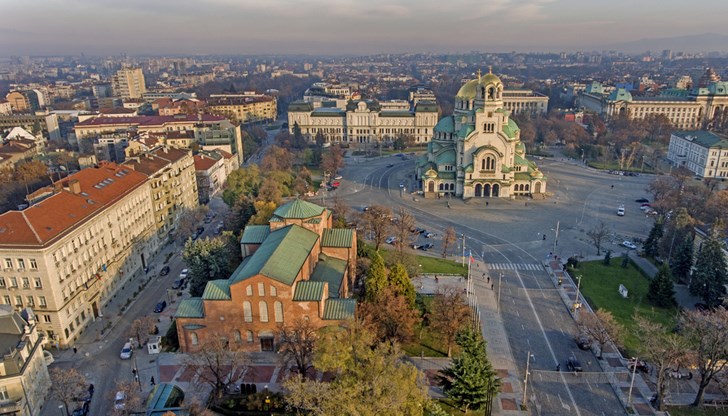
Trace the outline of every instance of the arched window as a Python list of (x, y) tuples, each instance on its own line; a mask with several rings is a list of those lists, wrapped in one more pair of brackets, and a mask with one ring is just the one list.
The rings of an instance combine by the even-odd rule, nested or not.
[(243, 303), (244, 321), (247, 322), (252, 322), (252, 312), (251, 303), (248, 301), (244, 301)]
[(270, 296), (276, 297), (277, 295), (277, 291), (276, 287), (271, 285), (270, 288)]
[(235, 341), (235, 342), (239, 343), (242, 342), (242, 339), (240, 331), (236, 330), (234, 330), (233, 333), (233, 337)]
[(199, 343), (199, 339), (197, 334), (193, 332), (189, 334), (191, 335), (190, 336), (191, 344), (194, 345), (198, 345)]
[(267, 303), (264, 301), (260, 301), (259, 304), (259, 311), (260, 321), (263, 322), (268, 322), (268, 314)]
[(258, 283), (258, 296), (265, 296), (265, 292), (264, 285), (265, 287), (264, 283), (260, 282), (262, 283)]
[(282, 303), (279, 301), (275, 301), (274, 304), (274, 314), (275, 322), (282, 323), (283, 321), (283, 310)]
[(253, 294), (253, 290), (252, 285), (248, 285), (246, 288), (246, 295), (248, 296), (252, 296)]
[(486, 161), (487, 160), (483, 159), (481, 161), (481, 170), (485, 170), (486, 168)]
[(441, 182), (439, 185), (439, 189), (441, 192), (444, 188), (443, 184)]
[(253, 332), (248, 330), (247, 332), (246, 330), (246, 339), (248, 343), (252, 343), (253, 341)]
[(525, 186), (525, 190), (528, 191), (529, 191), (529, 184), (526, 184)]

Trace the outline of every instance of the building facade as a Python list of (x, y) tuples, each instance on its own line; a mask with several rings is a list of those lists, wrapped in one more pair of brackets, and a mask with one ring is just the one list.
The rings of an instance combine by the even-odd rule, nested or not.
[(221, 192), (226, 179), (227, 178), (225, 160), (218, 152), (213, 151), (211, 152), (200, 152), (194, 156), (194, 164), (196, 180), (196, 184), (198, 192), (198, 199), (200, 204), (207, 204), (211, 198)]
[(112, 80), (112, 88), (114, 96), (119, 97), (125, 100), (130, 99), (142, 99), (146, 91), (145, 80), (143, 72), (141, 68), (122, 68), (113, 75)]
[(156, 237), (152, 195), (147, 176), (130, 168), (108, 163), (95, 168), (84, 169), (36, 193), (30, 207), (20, 211), (9, 211), (0, 215), (0, 295), (3, 303), (19, 309), (31, 306), (38, 316), (38, 326), (52, 344), (62, 348), (72, 345), (82, 330), (93, 320), (99, 317), (104, 307), (121, 285), (135, 278), (135, 273), (148, 266), (148, 260), (158, 251), (159, 243)]
[(160, 241), (165, 241), (174, 228), (181, 213), (187, 209), (191, 210), (198, 206), (198, 194), (194, 159), (190, 150), (173, 148), (162, 146), (126, 161), (123, 165), (143, 174), (149, 178), (149, 185), (151, 189), (152, 209), (156, 226), (157, 236)]
[(514, 114), (528, 114), (532, 117), (536, 117), (546, 115), (548, 110), (549, 97), (531, 90), (524, 89), (522, 90), (503, 90), (503, 100), (504, 108)]
[(44, 356), (42, 333), (38, 333), (36, 319), (31, 309), (25, 309), (20, 312), (15, 311), (10, 305), (0, 305), (0, 348), (4, 355), (0, 367), (0, 414), (6, 415), (31, 416), (40, 414), (51, 385), (51, 383)]
[(708, 131), (678, 131), (671, 134), (667, 158), (673, 165), (686, 168), (699, 177), (708, 178), (728, 178), (728, 138)]
[(253, 225), (246, 227), (241, 238), (241, 250), (245, 259), (229, 279), (208, 281), (202, 297), (183, 300), (177, 310), (176, 322), (181, 351), (194, 353), (209, 337), (224, 336), (239, 344), (246, 351), (275, 351), (279, 340), (280, 327), (300, 319), (306, 319), (316, 326), (338, 325), (354, 316), (357, 301), (348, 298), (349, 285), (354, 276), (356, 261), (356, 231), (351, 229), (332, 229), (332, 213), (325, 208), (297, 199), (278, 208), (267, 226)]
[(327, 143), (391, 143), (401, 135), (406, 135), (412, 137), (414, 143), (427, 143), (432, 136), (434, 127), (437, 122), (437, 113), (438, 109), (436, 103), (421, 101), (414, 107), (414, 111), (406, 110), (384, 110), (377, 101), (352, 101), (346, 109), (326, 107), (315, 108), (311, 103), (301, 102), (292, 103), (288, 109), (289, 131), (293, 133), (294, 126), (298, 125), (305, 138), (310, 142), (315, 141), (316, 134), (321, 132)]
[(220, 95), (212, 94), (206, 104), (208, 109), (211, 113), (223, 115), (237, 121), (244, 123), (260, 121), (275, 121), (277, 118), (277, 100), (275, 97), (261, 94), (232, 94)]
[(537, 166), (526, 158), (525, 146), (520, 140), (520, 130), (514, 121), (509, 118), (510, 112), (504, 106), (504, 86), (498, 77), (491, 73), (463, 85), (456, 96), (454, 114), (442, 118), (435, 127), (435, 132), (426, 152), (416, 163), (416, 176), (426, 197), (451, 195), (463, 198), (482, 197), (496, 197), (505, 198), (519, 196), (543, 197), (546, 192), (546, 179)]

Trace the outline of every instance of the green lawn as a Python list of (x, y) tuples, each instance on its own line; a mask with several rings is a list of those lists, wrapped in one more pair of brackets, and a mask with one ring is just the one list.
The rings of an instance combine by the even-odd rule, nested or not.
[(416, 259), (419, 265), (421, 265), (421, 272), (424, 273), (459, 274), (467, 277), (467, 267), (463, 267), (460, 262), (434, 257), (417, 255)]
[(696, 408), (688, 406), (672, 406), (668, 408), (670, 416), (728, 416), (728, 409), (704, 408)]
[[(638, 341), (634, 331), (635, 325), (633, 317), (636, 313), (653, 321), (659, 322), (670, 329), (674, 327), (677, 309), (665, 309), (652, 306), (646, 299), (649, 282), (631, 262), (626, 269), (621, 267), (621, 259), (613, 258), (610, 266), (605, 266), (602, 261), (584, 262), (579, 264), (579, 269), (570, 273), (582, 276), (581, 290), (593, 308), (601, 308), (610, 311), (617, 321), (626, 328), (624, 340), (625, 349), (631, 354), (637, 350)], [(628, 289), (628, 298), (622, 298), (618, 291), (619, 284), (623, 284)]]

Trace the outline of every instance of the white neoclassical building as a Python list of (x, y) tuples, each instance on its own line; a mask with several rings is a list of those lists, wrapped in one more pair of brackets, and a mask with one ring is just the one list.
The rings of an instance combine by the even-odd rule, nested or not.
[(454, 114), (441, 119), (434, 128), (434, 135), (428, 146), (428, 152), (417, 161), (416, 174), (426, 198), (440, 195), (452, 195), (463, 198), (486, 197), (544, 196), (546, 189), (546, 178), (536, 165), (526, 158), (525, 146), (520, 140), (520, 130), (514, 121), (509, 118), (510, 112), (504, 105), (504, 86), (496, 75), (488, 73), (464, 84), (456, 95)]

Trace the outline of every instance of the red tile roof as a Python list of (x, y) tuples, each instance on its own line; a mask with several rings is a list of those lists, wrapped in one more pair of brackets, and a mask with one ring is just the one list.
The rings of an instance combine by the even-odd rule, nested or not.
[(216, 159), (207, 156), (201, 155), (195, 155), (194, 157), (195, 171), (206, 171), (213, 167), (217, 161)]
[[(125, 167), (110, 163), (97, 168), (88, 168), (66, 178), (61, 182), (56, 183), (57, 187), (69, 186), (40, 202), (22, 211), (10, 211), (0, 215), (0, 247), (38, 247), (48, 245), (64, 234), (90, 219), (145, 183), (147, 179), (145, 175)], [(78, 181), (80, 191), (75, 194), (71, 191), (73, 181)]]
[[(139, 116), (117, 117), (109, 117), (99, 116), (85, 120), (76, 124), (76, 126), (92, 126), (113, 125), (124, 124), (144, 126), (150, 126), (163, 125), (168, 123), (191, 122), (195, 122), (199, 120), (198, 115), (188, 115), (181, 114), (173, 116)], [(201, 118), (203, 122), (225, 121), (225, 117), (206, 114), (202, 114)]]

